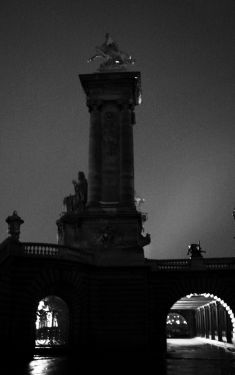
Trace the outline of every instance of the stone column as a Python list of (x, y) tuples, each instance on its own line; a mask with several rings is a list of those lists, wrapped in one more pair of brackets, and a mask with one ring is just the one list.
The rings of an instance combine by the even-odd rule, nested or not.
[(119, 195), (120, 173), (120, 112), (118, 106), (114, 103), (107, 101), (103, 106), (101, 114), (101, 125), (102, 129), (101, 142), (102, 167), (101, 174), (102, 183), (101, 204), (116, 205), (121, 201)]
[(201, 337), (202, 335), (202, 321), (201, 312), (199, 308), (198, 312), (199, 324), (199, 331)]
[(133, 112), (131, 106), (127, 103), (121, 105), (121, 112), (120, 135), (121, 144), (120, 161), (120, 204), (124, 206), (134, 206), (134, 168), (133, 145), (133, 127), (132, 114)]
[(217, 333), (218, 341), (222, 341), (222, 335), (221, 322), (220, 318), (221, 320), (220, 313), (220, 304), (218, 303), (216, 303), (216, 319)]
[(88, 102), (88, 104), (90, 115), (90, 121), (89, 144), (89, 163), (88, 186), (88, 206), (97, 205), (101, 198), (101, 123), (100, 104), (97, 102), (91, 103), (93, 102)]
[(198, 312), (196, 309), (195, 313), (195, 317), (196, 327), (196, 334), (198, 337), (199, 329), (199, 319)]
[(206, 337), (206, 325), (205, 314), (205, 310), (203, 306), (201, 309), (202, 318), (203, 332), (202, 332), (204, 337)]
[(199, 334), (202, 338), (203, 334), (203, 328), (202, 317), (201, 310), (199, 307), (197, 311), (198, 313), (199, 327)]
[(211, 339), (214, 340), (215, 340), (215, 320), (214, 307), (214, 303), (212, 303), (208, 306), (210, 306), (210, 311), (211, 327)]
[(200, 307), (198, 309), (199, 314), (200, 326), (200, 336), (203, 337), (204, 328), (203, 325), (203, 320), (202, 311)]
[(226, 310), (225, 311), (226, 327), (226, 335), (227, 341), (228, 343), (232, 343), (232, 328), (231, 319)]
[[(133, 125), (135, 121), (134, 107), (140, 103), (141, 80), (139, 72), (118, 71), (116, 72), (108, 71), (104, 73), (96, 73), (79, 76), (87, 98), (87, 103), (91, 113), (90, 130), (89, 162), (88, 185), (88, 204), (89, 206), (102, 204), (106, 209), (119, 207), (126, 208), (134, 207), (134, 169), (133, 146)], [(102, 103), (102, 110), (100, 107), (97, 103)]]
[(205, 320), (206, 334), (206, 338), (209, 338), (209, 315), (208, 306), (204, 306)]
[(208, 333), (207, 339), (208, 337), (210, 340), (211, 336), (211, 322), (210, 311), (210, 307), (208, 304), (206, 307), (207, 323), (208, 329), (207, 327)]

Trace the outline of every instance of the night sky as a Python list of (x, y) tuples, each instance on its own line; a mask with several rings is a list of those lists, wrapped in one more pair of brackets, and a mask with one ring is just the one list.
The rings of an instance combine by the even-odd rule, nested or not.
[(146, 200), (143, 209), (149, 213), (145, 230), (151, 234), (152, 242), (145, 254), (150, 258), (185, 258), (188, 244), (200, 241), (208, 256), (235, 256), (235, 224), (232, 217), (232, 211), (235, 204), (235, 110), (234, 106), (235, 86), (234, 71), (235, 21), (235, 0), (138, 0), (132, 1), (96, 0), (8, 0), (0, 4), (0, 42), (1, 50), (0, 65), (0, 135), (0, 241), (7, 237), (5, 218), (15, 209), (24, 220), (21, 237), (21, 241), (49, 242), (56, 243), (57, 228), (55, 223), (62, 209), (63, 197), (73, 192), (72, 180), (77, 177), (78, 170), (88, 171), (88, 144), (89, 116), (85, 102), (85, 96), (78, 79), (78, 74), (95, 72), (100, 62), (87, 63), (87, 59), (95, 53), (95, 46), (103, 44), (105, 32), (110, 32), (122, 50), (129, 52), (137, 61), (134, 69), (142, 72), (143, 103), (136, 110), (136, 124), (134, 128), (135, 152), (135, 187), (138, 194)]

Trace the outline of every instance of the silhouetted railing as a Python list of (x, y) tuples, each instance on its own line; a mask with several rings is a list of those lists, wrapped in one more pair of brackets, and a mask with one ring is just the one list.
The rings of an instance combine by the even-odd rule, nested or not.
[(164, 259), (162, 260), (146, 259), (146, 264), (150, 265), (154, 271), (171, 271), (196, 270), (200, 269), (205, 270), (224, 270), (235, 269), (235, 258), (196, 258), (192, 259)]
[(205, 258), (204, 261), (204, 263), (206, 267), (206, 269), (211, 270), (220, 270), (235, 269), (235, 258)]
[[(25, 242), (21, 244), (23, 251), (21, 254), (23, 253), (24, 256), (41, 257), (47, 257), (65, 259), (87, 263), (91, 263), (93, 258), (93, 253), (86, 251), (81, 251), (80, 249), (76, 248), (69, 247), (61, 245), (44, 243), (37, 243)], [(21, 255), (18, 252), (17, 255)]]
[(57, 245), (42, 243), (23, 243), (24, 253), (24, 254), (29, 255), (49, 256), (58, 256), (61, 246)]
[[(19, 242), (18, 245), (11, 248), (6, 246), (5, 250), (0, 252), (0, 263), (4, 262), (10, 255), (20, 256), (45, 257), (58, 258), (81, 262), (89, 263), (93, 264), (95, 260), (94, 253), (92, 250), (88, 251), (61, 245), (44, 243)], [(228, 270), (235, 270), (235, 258), (214, 258), (194, 257), (196, 258), (178, 259), (151, 259), (145, 258), (145, 265), (150, 266), (153, 271), (186, 271), (203, 270), (207, 271)]]
[(153, 265), (154, 270), (159, 270), (159, 271), (163, 270), (172, 271), (178, 270), (189, 269), (190, 265), (190, 260), (188, 259), (180, 259), (162, 260), (158, 260), (148, 259), (147, 261), (147, 265), (148, 263), (152, 265)]

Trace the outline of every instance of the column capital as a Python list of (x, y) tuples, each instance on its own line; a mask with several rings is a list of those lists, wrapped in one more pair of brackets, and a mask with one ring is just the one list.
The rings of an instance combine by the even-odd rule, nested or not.
[(141, 77), (140, 72), (115, 72), (101, 73), (83, 74), (79, 75), (80, 80), (83, 88), (86, 94), (87, 98), (96, 99), (107, 100), (107, 98), (117, 101), (121, 99), (133, 102), (134, 105), (139, 105), (141, 101), (140, 102), (141, 88)]

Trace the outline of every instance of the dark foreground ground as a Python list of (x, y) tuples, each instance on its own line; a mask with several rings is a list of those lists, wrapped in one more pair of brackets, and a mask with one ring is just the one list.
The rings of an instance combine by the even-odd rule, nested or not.
[(100, 373), (109, 375), (116, 374), (124, 375), (125, 374), (146, 373), (157, 375), (235, 375), (235, 347), (221, 343), (217, 345), (213, 345), (208, 341), (197, 338), (195, 339), (172, 339), (168, 340), (168, 351), (165, 359), (160, 360), (157, 355), (150, 354), (141, 359), (139, 355), (134, 355), (130, 358), (124, 358), (119, 355), (111, 356), (107, 353), (103, 353), (102, 358), (95, 358), (87, 353), (87, 357), (76, 358), (72, 360), (66, 357), (53, 357), (36, 355), (32, 361), (26, 365), (21, 365), (13, 358), (7, 362), (7, 366), (1, 368), (0, 375), (12, 374), (21, 375), (63, 375), (96, 374)]
[(211, 341), (197, 338), (195, 339), (172, 339), (168, 340), (167, 369), (167, 375), (219, 375), (235, 375), (235, 347), (232, 345), (228, 345), (220, 343), (216, 344)]

